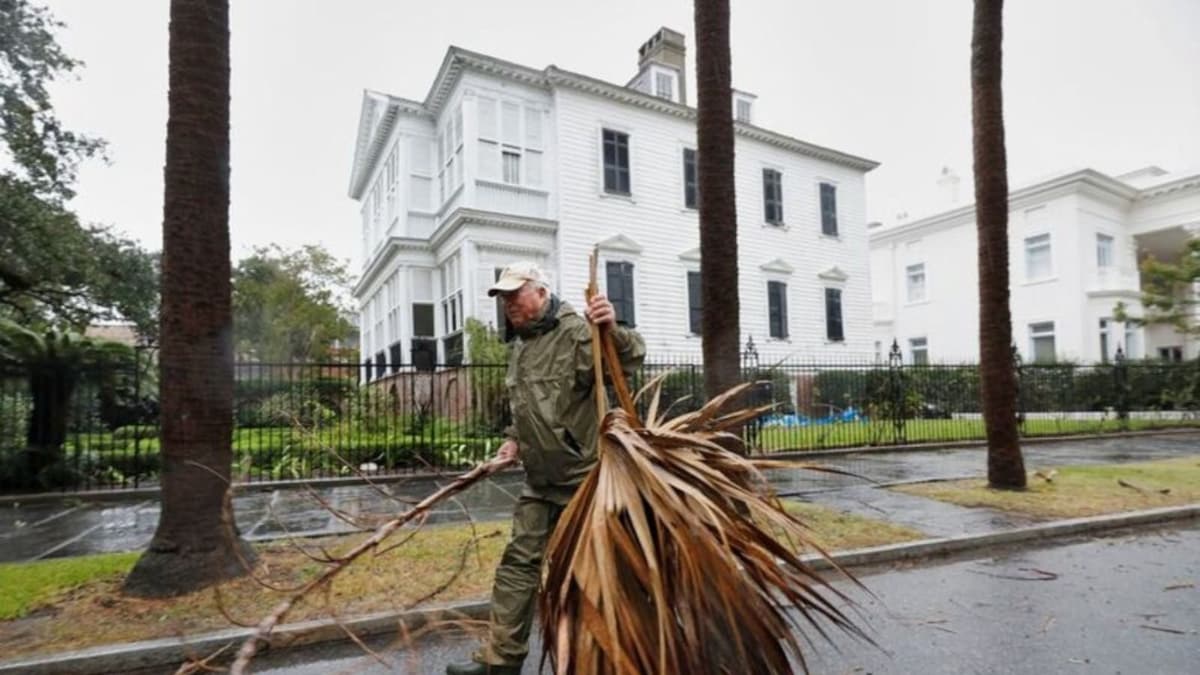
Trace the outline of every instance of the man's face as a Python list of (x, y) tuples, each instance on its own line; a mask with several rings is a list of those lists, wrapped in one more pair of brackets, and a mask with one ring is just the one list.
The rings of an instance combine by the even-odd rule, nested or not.
[(517, 328), (524, 327), (538, 318), (546, 297), (546, 289), (531, 283), (527, 283), (516, 290), (500, 294), (508, 320)]

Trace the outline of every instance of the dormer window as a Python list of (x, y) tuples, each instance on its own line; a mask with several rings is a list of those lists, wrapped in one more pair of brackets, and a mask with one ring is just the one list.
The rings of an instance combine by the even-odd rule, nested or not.
[(669, 100), (673, 98), (673, 93), (674, 85), (673, 78), (670, 74), (660, 72), (655, 75), (655, 95)]
[(649, 73), (651, 89), (652, 93), (657, 97), (672, 101), (677, 101), (676, 90), (676, 73), (669, 69), (652, 66)]
[(735, 90), (733, 103), (734, 115), (735, 121), (747, 124), (753, 124), (753, 105), (756, 98), (754, 95)]
[(739, 99), (736, 103), (737, 107), (736, 110), (735, 119), (740, 122), (750, 123), (751, 119), (751, 102), (745, 99)]

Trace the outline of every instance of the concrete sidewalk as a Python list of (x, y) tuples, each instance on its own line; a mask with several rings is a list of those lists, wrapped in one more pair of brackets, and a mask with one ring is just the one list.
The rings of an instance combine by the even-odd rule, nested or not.
[[(0, 562), (31, 560), (104, 552), (138, 550), (150, 542), (161, 509), (156, 498), (85, 502), (65, 494), (62, 499), (0, 506)], [(859, 478), (792, 469), (771, 471), (770, 478), (781, 494), (795, 496), (852, 513), (912, 526), (933, 537), (996, 531), (1028, 524), (1028, 519), (979, 508), (971, 509), (883, 490)], [(244, 488), (233, 498), (237, 521), (249, 540), (265, 540), (293, 535), (312, 536), (349, 532), (351, 527), (325, 510), (305, 488), (291, 488), (267, 492)], [(1027, 468), (1153, 460), (1200, 453), (1200, 432), (1153, 435), (1091, 437), (1024, 446)], [(815, 458), (813, 462), (843, 469), (878, 483), (939, 479), (983, 475), (985, 467), (982, 447), (884, 452), (855, 452)], [(441, 479), (424, 476), (376, 487), (362, 485), (318, 488), (321, 499), (348, 513), (379, 519), (404, 508), (390, 497), (413, 500), (429, 493)], [(510, 472), (487, 480), (432, 514), (429, 523), (463, 521), (468, 513), (477, 520), (507, 519), (521, 486), (520, 472)]]

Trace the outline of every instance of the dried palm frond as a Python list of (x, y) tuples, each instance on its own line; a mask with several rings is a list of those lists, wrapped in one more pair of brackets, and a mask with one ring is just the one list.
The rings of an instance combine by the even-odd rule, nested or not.
[(597, 464), (565, 511), (549, 543), (545, 558), (547, 573), (541, 607), (546, 653), (558, 674), (582, 675), (637, 675), (643, 673), (753, 673), (765, 675), (794, 672), (790, 656), (807, 672), (802, 644), (813, 631), (828, 640), (830, 626), (871, 641), (840, 607), (850, 601), (803, 562), (795, 546), (825, 553), (809, 539), (805, 526), (785, 509), (771, 491), (761, 469), (786, 463), (753, 461), (734, 452), (742, 441), (729, 431), (764, 412), (760, 408), (722, 414), (722, 409), (751, 385), (735, 387), (695, 411), (666, 420), (658, 413), (661, 381), (652, 383), (648, 419), (641, 423), (616, 368), (608, 336), (600, 336), (621, 407), (604, 415)]

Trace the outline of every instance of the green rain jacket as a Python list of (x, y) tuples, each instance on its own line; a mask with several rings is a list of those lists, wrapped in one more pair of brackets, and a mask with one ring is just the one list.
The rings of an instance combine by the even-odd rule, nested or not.
[[(595, 463), (598, 422), (593, 391), (594, 383), (590, 326), (570, 305), (551, 296), (545, 317), (519, 332), (509, 360), (506, 381), (513, 422), (505, 434), (518, 442), (520, 458), (526, 473), (525, 495), (565, 504)], [(627, 378), (640, 366), (645, 356), (644, 341), (638, 333), (625, 327), (613, 325), (612, 336)]]

